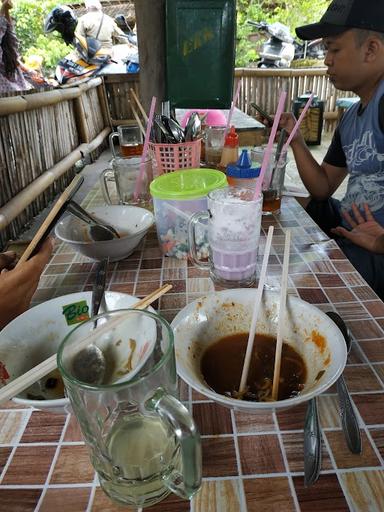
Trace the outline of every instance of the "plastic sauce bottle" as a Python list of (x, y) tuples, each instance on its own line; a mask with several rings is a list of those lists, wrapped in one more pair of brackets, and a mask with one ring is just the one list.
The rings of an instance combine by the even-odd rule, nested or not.
[(252, 167), (248, 152), (246, 149), (244, 149), (235, 165), (228, 165), (226, 171), (227, 177), (227, 181), (229, 186), (235, 186), (249, 188), (255, 188), (257, 179), (260, 173), (260, 167)]
[(225, 137), (224, 147), (223, 148), (220, 163), (218, 167), (221, 170), (225, 170), (229, 164), (234, 164), (237, 162), (239, 155), (239, 139), (234, 126), (231, 126), (230, 130)]

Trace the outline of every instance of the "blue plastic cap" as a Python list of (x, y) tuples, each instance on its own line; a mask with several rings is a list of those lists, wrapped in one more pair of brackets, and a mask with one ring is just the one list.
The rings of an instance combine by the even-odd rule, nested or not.
[(239, 158), (236, 165), (228, 165), (226, 171), (227, 176), (238, 178), (255, 178), (259, 176), (260, 172), (260, 167), (256, 167), (252, 168), (251, 165), (251, 161), (247, 150), (243, 149)]

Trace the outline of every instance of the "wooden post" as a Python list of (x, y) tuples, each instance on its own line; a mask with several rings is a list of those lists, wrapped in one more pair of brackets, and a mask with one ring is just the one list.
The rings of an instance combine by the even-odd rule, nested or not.
[(157, 111), (165, 97), (165, 0), (135, 0), (135, 8), (137, 28), (140, 65), (140, 99), (146, 112), (149, 112), (152, 96), (156, 96), (157, 100)]

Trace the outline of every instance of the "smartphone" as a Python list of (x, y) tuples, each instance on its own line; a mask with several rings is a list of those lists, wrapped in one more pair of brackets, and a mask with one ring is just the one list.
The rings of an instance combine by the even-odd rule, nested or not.
[(22, 254), (16, 266), (26, 261), (35, 254), (37, 253), (42, 244), (54, 227), (64, 212), (69, 202), (82, 184), (85, 178), (81, 176), (76, 176), (69, 185), (63, 192), (52, 208), (44, 221), (27, 247)]
[(261, 116), (267, 120), (269, 126), (272, 126), (273, 124), (273, 118), (260, 107), (256, 104), (252, 102), (249, 104), (258, 111), (261, 115)]

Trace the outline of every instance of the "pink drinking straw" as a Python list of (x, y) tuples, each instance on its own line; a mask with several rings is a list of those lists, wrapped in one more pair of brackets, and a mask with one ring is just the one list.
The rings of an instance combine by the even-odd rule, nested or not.
[(313, 99), (314, 93), (311, 93), (311, 94), (300, 115), (290, 134), (285, 143), (283, 147), (280, 155), (279, 162), (283, 156), (287, 151), (290, 143), (299, 128), (302, 121), (307, 111), (310, 106)]
[(227, 120), (226, 128), (225, 133), (227, 133), (230, 127), (230, 125), (235, 106), (237, 105), (239, 94), (240, 92), (241, 82), (239, 79), (237, 86), (235, 94), (234, 94)]
[(140, 163), (140, 169), (139, 174), (136, 180), (134, 192), (134, 200), (136, 201), (141, 191), (141, 188), (145, 171), (145, 161), (147, 156), (149, 143), (150, 134), (153, 122), (154, 115), (156, 103), (156, 98), (154, 95), (152, 98), (148, 119), (144, 143), (143, 150)]
[(255, 191), (254, 196), (254, 200), (256, 200), (260, 194), (265, 173), (268, 167), (272, 152), (273, 147), (273, 143), (276, 135), (280, 120), (281, 115), (283, 111), (287, 94), (284, 90), (280, 96), (270, 135), (268, 142), (267, 147), (264, 153), (262, 164), (259, 176), (256, 183)]

